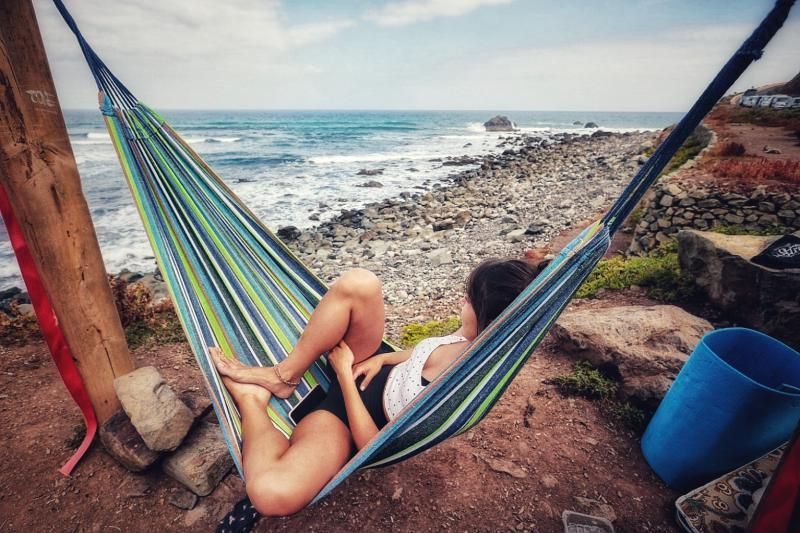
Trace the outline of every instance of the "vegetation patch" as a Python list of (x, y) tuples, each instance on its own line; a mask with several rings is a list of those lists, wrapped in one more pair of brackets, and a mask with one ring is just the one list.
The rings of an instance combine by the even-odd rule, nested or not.
[(632, 286), (646, 287), (648, 296), (661, 302), (676, 302), (691, 299), (696, 291), (690, 277), (682, 273), (678, 262), (677, 243), (673, 240), (663, 244), (645, 256), (632, 256), (627, 258), (620, 256), (601, 260), (577, 292), (576, 297), (581, 298), (595, 297), (601, 289), (616, 290), (626, 289)]
[[(695, 157), (708, 145), (712, 137), (711, 131), (707, 128), (703, 126), (698, 126), (694, 131), (684, 142), (661, 173), (660, 175), (664, 175), (676, 170)], [(654, 154), (656, 147), (644, 150), (643, 154), (648, 157)]]
[(728, 120), (733, 123), (744, 123), (770, 127), (781, 127), (800, 132), (800, 109), (793, 108), (787, 109), (759, 108), (751, 108), (735, 107), (730, 109)]
[(416, 323), (403, 326), (401, 335), (400, 344), (402, 348), (410, 348), (414, 346), (419, 342), (427, 338), (447, 335), (452, 333), (458, 329), (461, 325), (460, 318), (456, 316), (452, 316), (442, 320), (433, 320), (422, 323)]
[(717, 233), (728, 235), (740, 235), (763, 236), (772, 236), (783, 235), (793, 232), (788, 228), (781, 225), (775, 225), (764, 228), (759, 228), (755, 229), (746, 227), (741, 225), (719, 225), (712, 228), (710, 231)]
[(609, 399), (614, 397), (618, 390), (618, 384), (613, 380), (604, 375), (587, 361), (581, 361), (574, 366), (573, 371), (569, 374), (557, 377), (547, 382), (555, 385), (562, 394), (569, 396), (579, 396), (592, 399)]
[(571, 373), (548, 380), (546, 383), (555, 385), (561, 394), (568, 396), (578, 396), (598, 401), (601, 412), (609, 419), (639, 433), (643, 432), (652, 414), (640, 408), (629, 402), (616, 400), (619, 387), (618, 383), (605, 375), (586, 361), (576, 363)]
[(721, 144), (714, 149), (714, 155), (721, 157), (742, 157), (746, 154), (746, 149), (744, 145), (740, 143), (736, 142), (730, 142), (730, 141)]
[(714, 160), (708, 163), (707, 167), (710, 173), (717, 178), (749, 182), (761, 182), (772, 181), (800, 185), (800, 161), (776, 159), (770, 159), (759, 157), (753, 158), (729, 159)]
[(153, 301), (151, 292), (144, 285), (137, 283), (129, 283), (122, 279), (109, 276), (109, 282), (122, 325), (125, 330), (126, 340), (130, 348), (134, 349), (150, 342), (155, 342), (160, 344), (182, 342), (185, 338), (181, 325), (169, 300), (156, 305)]
[(41, 339), (41, 334), (35, 314), (23, 314), (19, 312), (17, 304), (12, 303), (9, 314), (0, 312), (0, 345), (12, 346), (15, 345), (23, 345), (33, 340)]

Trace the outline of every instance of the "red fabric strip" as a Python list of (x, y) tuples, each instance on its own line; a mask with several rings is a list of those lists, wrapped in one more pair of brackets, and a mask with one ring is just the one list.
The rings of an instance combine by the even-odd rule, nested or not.
[(73, 455), (59, 470), (63, 475), (68, 476), (89, 448), (97, 431), (97, 421), (95, 413), (67, 343), (60, 328), (56, 317), (40, 279), (38, 272), (21, 230), (14, 215), (4, 187), (0, 185), (0, 212), (4, 221), (34, 310), (44, 337), (60, 375), (70, 394), (80, 409), (85, 420), (86, 434), (81, 444)]
[(800, 524), (800, 425), (786, 450), (758, 506), (748, 529), (748, 533), (796, 533)]

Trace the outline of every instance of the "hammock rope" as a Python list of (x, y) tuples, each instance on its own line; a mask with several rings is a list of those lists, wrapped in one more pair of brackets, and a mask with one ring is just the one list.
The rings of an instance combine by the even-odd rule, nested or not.
[[(112, 73), (89, 46), (61, 0), (53, 1), (77, 38), (100, 91), (103, 117), (182, 325), (203, 374), (224, 437), (241, 475), (241, 425), (238, 413), (211, 361), (207, 348), (217, 346), (249, 365), (274, 365), (289, 353), (327, 287), (251, 212), (191, 147), (154, 111), (138, 100)], [(763, 22), (722, 69), (695, 104), (643, 166), (604, 217), (581, 232), (522, 294), (472, 342), (460, 357), (343, 467), (314, 500), (324, 497), (356, 469), (393, 464), (414, 455), (474, 426), (489, 412), (587, 276), (609, 248), (610, 239), (684, 141), (784, 23), (794, 0), (778, 0)], [(267, 413), (275, 425), (288, 436), (294, 425), (290, 413), (316, 385), (326, 390), (333, 376), (327, 376), (323, 357), (309, 370), (289, 400), (272, 399)], [(384, 341), (384, 350), (396, 349)]]

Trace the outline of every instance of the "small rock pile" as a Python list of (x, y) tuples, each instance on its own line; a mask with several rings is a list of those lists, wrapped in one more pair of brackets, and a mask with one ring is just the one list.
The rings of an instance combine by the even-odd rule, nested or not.
[(211, 404), (205, 394), (186, 394), (178, 397), (154, 367), (142, 367), (114, 380), (114, 388), (123, 409), (117, 412), (102, 425), (99, 432), (101, 441), (108, 453), (131, 472), (140, 472), (153, 466), (159, 461), (163, 471), (186, 487), (188, 491), (174, 494), (172, 504), (184, 509), (192, 509), (199, 497), (209, 495), (230, 470), (233, 462), (213, 415), (209, 413)]

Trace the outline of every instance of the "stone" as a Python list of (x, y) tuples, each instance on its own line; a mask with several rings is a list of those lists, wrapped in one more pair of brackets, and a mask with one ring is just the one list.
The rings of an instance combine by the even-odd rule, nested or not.
[(434, 232), (443, 231), (453, 229), (455, 222), (453, 219), (446, 219), (439, 221), (435, 222), (432, 226)]
[(541, 484), (547, 489), (553, 489), (558, 486), (558, 479), (551, 475), (544, 475), (541, 479)]
[(667, 194), (664, 194), (661, 198), (658, 204), (664, 207), (668, 207), (672, 206), (674, 201), (674, 197)]
[(528, 229), (516, 229), (506, 233), (506, 238), (513, 242), (518, 242), (524, 240), (527, 230)]
[(454, 219), (454, 223), (460, 226), (465, 226), (472, 218), (472, 214), (468, 211), (460, 211), (455, 215)]
[(435, 267), (447, 264), (452, 264), (453, 260), (450, 252), (446, 249), (438, 249), (428, 254), (428, 258), (432, 265)]
[(117, 396), (131, 422), (149, 448), (156, 451), (171, 451), (179, 446), (194, 421), (194, 416), (187, 406), (181, 401), (164, 380), (156, 368), (149, 366), (140, 368), (115, 379), (113, 383)]
[(545, 228), (543, 226), (535, 224), (530, 224), (525, 231), (526, 236), (527, 235), (537, 235), (543, 233)]
[(740, 224), (744, 221), (744, 217), (729, 213), (729, 214), (725, 215), (724, 220), (729, 223), (734, 224)]
[(590, 122), (592, 121), (585, 123), (584, 128), (597, 128), (600, 126), (594, 122)]
[(283, 241), (292, 241), (296, 240), (301, 236), (302, 232), (296, 227), (291, 225), (289, 226), (282, 227), (277, 230), (277, 237)]
[(188, 407), (195, 419), (201, 418), (211, 410), (212, 403), (207, 393), (203, 392), (185, 391), (178, 395), (181, 401)]
[(519, 479), (527, 478), (528, 474), (524, 468), (509, 460), (498, 458), (483, 458), (489, 468), (493, 471), (506, 474)]
[(610, 369), (621, 378), (621, 391), (625, 396), (652, 403), (662, 398), (703, 334), (714, 329), (708, 321), (694, 316), (675, 306), (667, 305), (650, 306), (624, 306), (604, 308), (601, 313), (593, 309), (566, 311), (555, 325), (552, 332), (561, 349), (577, 359), (584, 359), (596, 366)]
[(506, 116), (497, 115), (483, 124), (487, 132), (508, 131), (515, 131), (515, 124)]
[(194, 508), (198, 500), (198, 496), (189, 490), (183, 489), (178, 489), (170, 494), (168, 501), (172, 505), (178, 508), (186, 510), (190, 510)]
[(800, 301), (797, 296), (800, 292), (800, 269), (775, 270), (751, 263), (751, 259), (779, 237), (770, 236), (728, 235), (691, 230), (678, 233), (678, 250), (681, 269), (693, 277), (694, 283), (706, 293), (710, 302), (738, 324), (761, 331), (782, 341), (796, 349), (800, 349)]
[(598, 500), (576, 496), (574, 498), (580, 509), (587, 514), (604, 518), (613, 523), (617, 517), (614, 509), (610, 504), (602, 502)]
[(124, 467), (133, 472), (139, 472), (149, 468), (162, 454), (148, 448), (124, 411), (120, 410), (103, 423), (99, 430), (100, 440), (107, 452)]
[(199, 496), (209, 495), (233, 466), (233, 461), (223, 440), (219, 426), (204, 422), (198, 425), (179, 449), (164, 459), (162, 466), (163, 470), (171, 477)]
[(357, 173), (357, 175), (360, 175), (371, 176), (383, 174), (384, 170), (384, 168), (378, 168), (376, 169), (360, 169)]
[(383, 187), (383, 185), (380, 181), (371, 180), (366, 182), (356, 185), (357, 187), (368, 188), (379, 188)]

